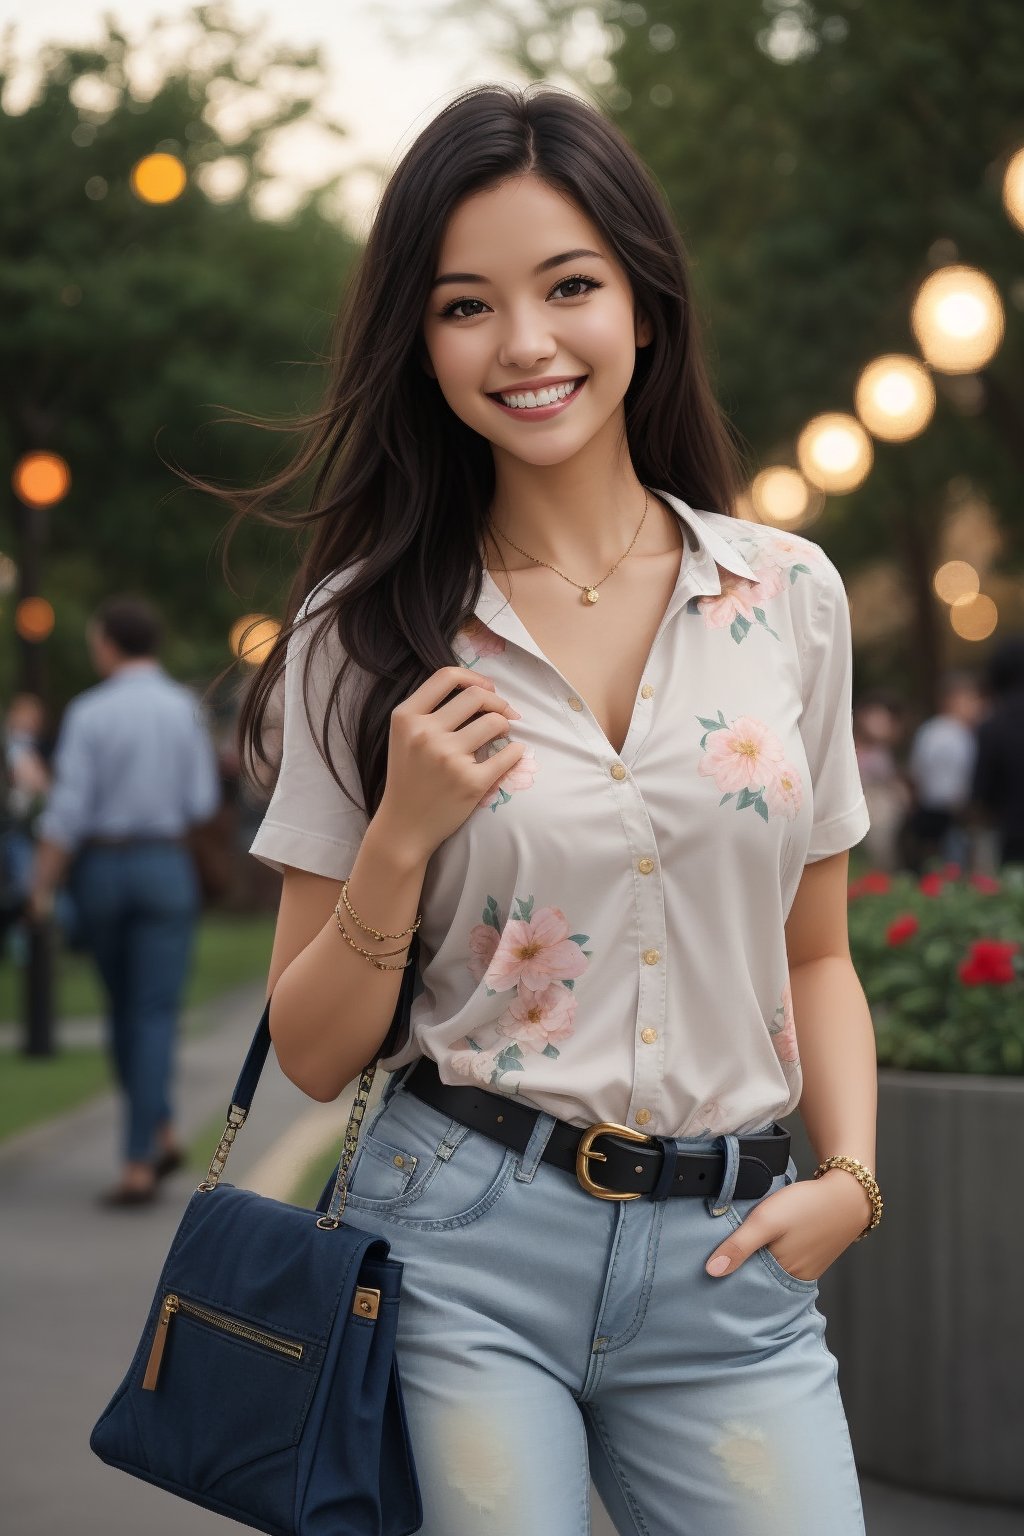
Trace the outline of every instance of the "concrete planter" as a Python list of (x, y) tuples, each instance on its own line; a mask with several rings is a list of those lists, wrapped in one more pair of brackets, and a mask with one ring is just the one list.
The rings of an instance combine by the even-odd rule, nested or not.
[[(1021, 1438), (1024, 1395), (1024, 1192), (1024, 1079), (880, 1070), (876, 1172), (886, 1205), (879, 1228), (849, 1249), (821, 1279), (819, 1304), (828, 1321), (827, 1342), (840, 1363), (840, 1385), (859, 1467), (866, 1474), (932, 1492), (1024, 1506), (1024, 1458)], [(797, 1113), (787, 1119), (800, 1178), (809, 1178), (817, 1163)]]

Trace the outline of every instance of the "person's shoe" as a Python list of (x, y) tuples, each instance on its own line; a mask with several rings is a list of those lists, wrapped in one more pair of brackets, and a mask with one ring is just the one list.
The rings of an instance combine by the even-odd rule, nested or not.
[(117, 1207), (139, 1206), (152, 1203), (156, 1196), (155, 1181), (152, 1185), (140, 1187), (120, 1185), (104, 1192), (98, 1196), (98, 1203), (106, 1208)]
[(158, 1157), (154, 1164), (154, 1171), (156, 1179), (161, 1179), (169, 1175), (185, 1164), (186, 1158), (184, 1149), (177, 1147), (165, 1151)]

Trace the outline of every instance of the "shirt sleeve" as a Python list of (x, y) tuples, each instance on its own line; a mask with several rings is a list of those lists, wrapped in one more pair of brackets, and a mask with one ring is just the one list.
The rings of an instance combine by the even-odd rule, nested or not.
[(819, 548), (815, 568), (817, 599), (809, 617), (805, 634), (798, 638), (802, 686), (802, 708), (800, 728), (810, 771), (813, 819), (805, 863), (814, 862), (856, 845), (871, 825), (853, 741), (852, 714), (853, 653), (849, 608), (845, 587), (837, 568)]
[[(347, 799), (317, 749), (330, 692), (344, 657), (333, 625), (316, 641), (310, 670), (309, 701), (316, 738), (311, 731), (303, 698), (303, 671), (317, 621), (305, 622), (326, 597), (328, 589), (320, 587), (305, 600), (299, 611), (300, 622), (288, 641), (277, 724), (273, 697), (268, 708), (268, 736), (280, 730), (280, 765), (270, 800), (249, 852), (282, 874), (286, 865), (341, 881), (349, 874), (369, 822), (353, 752), (343, 736), (337, 708), (332, 706), (327, 739), (335, 768), (356, 804)], [(344, 710), (353, 670), (350, 666), (339, 700)], [(350, 709), (345, 724), (350, 735), (354, 733), (355, 720)]]
[(35, 824), (36, 836), (58, 845), (68, 852), (73, 852), (90, 829), (96, 790), (95, 778), (96, 756), (90, 749), (87, 724), (78, 701), (73, 701), (65, 708), (53, 757), (51, 790), (45, 806)]

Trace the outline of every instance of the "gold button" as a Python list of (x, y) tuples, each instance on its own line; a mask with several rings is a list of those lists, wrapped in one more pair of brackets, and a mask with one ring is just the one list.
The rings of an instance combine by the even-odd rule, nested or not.
[(405, 1160), (401, 1154), (396, 1154), (393, 1159), (394, 1165), (400, 1168), (404, 1166)]
[(643, 959), (646, 964), (651, 965), (657, 964), (661, 958), (659, 950), (653, 948), (646, 950), (643, 954)]
[(575, 711), (580, 711), (583, 707), (581, 699), (574, 695), (568, 698), (568, 705)]
[(653, 686), (649, 684), (645, 684), (641, 690), (641, 694), (642, 698), (647, 699), (651, 698), (655, 691)]
[(644, 856), (638, 862), (638, 871), (646, 875), (651, 873), (655, 866), (652, 858)]
[(622, 780), (626, 777), (627, 771), (625, 767), (621, 763), (617, 763), (612, 766), (610, 771), (613, 778), (617, 780)]
[(649, 1027), (643, 1029), (641, 1033), (641, 1039), (646, 1043), (653, 1043), (658, 1037), (658, 1030)]
[(651, 1111), (647, 1109), (641, 1109), (636, 1112), (635, 1119), (638, 1124), (643, 1125), (648, 1123), (652, 1117)]

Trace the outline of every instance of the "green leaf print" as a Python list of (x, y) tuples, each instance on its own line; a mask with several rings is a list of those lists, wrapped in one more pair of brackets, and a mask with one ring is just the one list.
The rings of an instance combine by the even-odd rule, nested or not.
[(530, 896), (528, 899), (516, 898), (516, 905), (519, 909), (518, 917), (522, 920), (526, 922), (531, 921), (534, 902), (534, 897)]
[(777, 632), (767, 623), (764, 610), (759, 608), (754, 608), (753, 611), (758, 621), (767, 631), (774, 638), (779, 639)]
[(789, 578), (791, 584), (795, 583), (798, 573), (811, 575), (810, 567), (801, 563), (796, 563), (789, 568)]
[(740, 643), (744, 638), (751, 627), (750, 622), (742, 615), (737, 614), (730, 627), (730, 633), (733, 639), (736, 643)]
[(723, 728), (726, 724), (725, 719), (717, 720), (713, 720), (697, 716), (698, 722), (706, 728), (707, 733)]
[(482, 917), (482, 922), (486, 925), (493, 927), (500, 935), (501, 927), (497, 903), (493, 896), (488, 895)]
[(720, 798), (720, 806), (725, 804), (728, 801), (732, 799), (735, 792), (727, 792)]
[(753, 803), (755, 811), (759, 814), (766, 823), (769, 819), (768, 807), (760, 792)]
[(749, 788), (745, 787), (738, 792), (736, 810), (743, 809), (755, 803), (758, 797), (761, 793), (761, 787), (756, 791), (751, 791)]
[(556, 1047), (549, 1042), (545, 1047), (542, 1054), (553, 1059), (557, 1059), (560, 1053)]
[(523, 1071), (522, 1053), (518, 1043), (513, 1042), (495, 1057), (495, 1070), (500, 1073), (511, 1071)]
[(577, 943), (581, 948), (588, 941), (591, 936), (581, 933), (571, 935), (569, 941)]

